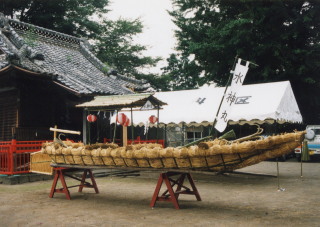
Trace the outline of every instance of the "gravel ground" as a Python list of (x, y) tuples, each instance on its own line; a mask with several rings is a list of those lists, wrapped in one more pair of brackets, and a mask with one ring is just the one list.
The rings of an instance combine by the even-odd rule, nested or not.
[[(263, 162), (256, 165), (242, 169), (236, 173), (219, 175), (215, 174), (204, 174), (194, 173), (193, 178), (203, 201), (197, 201), (193, 195), (183, 195), (179, 196), (180, 210), (174, 209), (173, 203), (163, 202), (158, 202), (153, 209), (149, 205), (160, 173), (154, 172), (141, 172), (140, 176), (116, 177), (102, 177), (96, 178), (100, 193), (95, 194), (93, 189), (84, 189), (82, 193), (77, 192), (77, 188), (70, 188), (72, 200), (66, 200), (64, 194), (55, 194), (53, 199), (48, 197), (52, 182), (51, 180), (14, 185), (0, 185), (0, 226), (151, 226), (290, 226), (319, 226), (320, 200), (319, 192), (320, 186), (320, 163), (303, 163), (303, 177), (301, 177), (301, 164), (296, 162), (279, 162), (280, 175), (277, 179), (277, 162)], [(68, 186), (76, 183), (73, 179), (67, 178)]]

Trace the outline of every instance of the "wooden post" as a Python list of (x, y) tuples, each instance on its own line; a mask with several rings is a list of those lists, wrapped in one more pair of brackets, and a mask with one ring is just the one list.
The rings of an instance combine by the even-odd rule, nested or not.
[(82, 129), (83, 137), (82, 135), (83, 143), (86, 144), (87, 144), (87, 118), (86, 120), (87, 116), (86, 117), (87, 113), (86, 110), (83, 110), (83, 116), (82, 123), (83, 127)]
[[(53, 139), (57, 138), (57, 131), (54, 131)], [(55, 124), (54, 129), (57, 129), (57, 125), (56, 126)]]
[(127, 146), (128, 142), (127, 135), (128, 137), (127, 132), (127, 126), (123, 126), (122, 129), (123, 127), (123, 146)]

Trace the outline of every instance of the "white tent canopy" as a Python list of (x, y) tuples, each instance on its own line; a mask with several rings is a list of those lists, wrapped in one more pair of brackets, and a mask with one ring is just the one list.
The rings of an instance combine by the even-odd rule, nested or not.
[[(229, 124), (243, 124), (247, 123), (252, 124), (256, 123), (261, 124), (265, 122), (272, 123), (276, 121), (279, 123), (289, 122), (296, 123), (302, 123), (302, 117), (300, 112), (289, 81), (282, 82), (267, 83), (248, 85), (243, 85), (238, 93), (231, 111)], [(165, 125), (169, 126), (180, 125), (183, 123), (188, 126), (197, 126), (202, 125), (206, 126), (212, 124), (214, 120), (222, 97), (225, 89), (226, 88), (220, 87), (211, 86), (204, 86), (198, 89), (166, 92), (158, 92), (153, 95), (157, 98), (168, 104), (161, 109), (159, 115), (160, 128)], [(149, 110), (147, 111), (134, 111), (133, 116), (133, 121), (134, 125), (143, 125), (148, 124), (148, 120), (151, 115), (157, 116), (157, 110)], [(114, 117), (111, 122), (116, 122)], [(228, 90), (225, 97), (228, 98)], [(124, 112), (130, 117), (128, 112)]]

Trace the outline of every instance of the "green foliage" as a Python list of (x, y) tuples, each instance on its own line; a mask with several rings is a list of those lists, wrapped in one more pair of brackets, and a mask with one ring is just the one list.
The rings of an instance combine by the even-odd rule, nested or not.
[[(222, 0), (173, 0), (175, 7), (170, 13), (179, 29), (175, 32), (178, 40), (177, 50), (181, 52), (182, 56), (194, 56), (194, 60), (188, 63), (196, 62), (197, 71), (204, 71), (204, 77), (200, 80), (211, 81), (223, 86), (226, 84), (235, 56), (254, 62), (260, 67), (251, 67), (245, 80), (245, 84), (254, 83), (290, 80), (298, 102), (306, 123), (320, 123), (320, 96), (314, 94), (320, 89), (319, 64), (320, 65), (319, 47), (320, 39), (319, 35), (320, 27), (320, 2), (295, 0), (284, 1)], [(190, 85), (196, 84), (197, 76), (191, 76), (186, 71), (184, 75), (187, 80), (191, 80)], [(174, 68), (171, 72), (175, 72)]]
[(34, 28), (32, 25), (27, 32), (26, 36), (25, 41), (26, 44), (31, 47), (35, 47), (36, 45), (37, 36), (36, 35), (34, 32)]
[[(133, 37), (141, 33), (144, 28), (140, 20), (127, 20), (121, 19), (114, 21), (104, 19), (106, 14), (109, 12), (108, 7), (109, 0), (67, 0), (69, 1), (53, 0), (48, 1), (40, 0), (1, 0), (0, 5), (0, 11), (12, 17), (15, 15), (22, 21), (35, 25), (90, 40), (93, 45), (93, 49), (101, 60), (108, 65), (105, 71), (108, 71), (109, 66), (114, 67), (119, 73), (135, 75), (138, 74), (140, 69), (146, 67), (153, 66), (161, 59), (144, 56), (142, 53), (147, 47), (133, 43)], [(32, 40), (30, 37), (29, 41), (32, 45)]]
[(100, 25), (92, 17), (98, 18), (109, 11), (106, 8), (110, 0), (67, 0), (69, 1), (54, 0), (47, 1), (41, 0), (2, 0), (0, 7), (0, 11), (3, 11), (7, 15), (11, 16), (16, 15), (19, 20), (36, 25), (71, 35), (93, 39), (98, 35), (97, 31), (100, 29)]
[(170, 77), (165, 75), (164, 76), (160, 76), (155, 74), (140, 74), (136, 75), (137, 80), (138, 79), (142, 79), (146, 80), (150, 83), (153, 88), (156, 88), (157, 91), (166, 91), (170, 90), (169, 86), (168, 85), (170, 81)]
[(198, 85), (203, 85), (203, 82), (199, 76), (201, 72), (200, 66), (199, 68), (194, 60), (189, 60), (186, 56), (182, 56), (175, 54), (171, 54), (169, 58), (167, 60), (168, 64), (166, 67), (162, 68), (163, 72), (163, 77), (166, 78), (167, 88), (169, 90), (181, 90), (193, 88), (200, 86)]
[(139, 75), (139, 68), (146, 67), (155, 66), (160, 59), (161, 58), (155, 58), (144, 56), (142, 52), (146, 50), (146, 46), (135, 44), (133, 38), (142, 32), (143, 26), (140, 20), (125, 20), (120, 18), (116, 21), (110, 21), (104, 20), (101, 24), (101, 28), (99, 37), (97, 38), (96, 47), (96, 51), (98, 58), (112, 66), (116, 68), (120, 74), (129, 75), (127, 74)]

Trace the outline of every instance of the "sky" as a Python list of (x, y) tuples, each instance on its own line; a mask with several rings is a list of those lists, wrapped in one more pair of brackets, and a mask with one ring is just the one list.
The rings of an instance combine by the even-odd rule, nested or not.
[(143, 33), (135, 38), (135, 42), (145, 45), (148, 49), (145, 53), (146, 56), (158, 57), (162, 57), (164, 60), (159, 63), (155, 68), (150, 69), (150, 71), (155, 73), (160, 72), (160, 68), (164, 66), (166, 62), (165, 59), (169, 57), (170, 53), (173, 53), (175, 44), (174, 32), (175, 26), (166, 10), (172, 10), (171, 0), (112, 0), (109, 5), (108, 9), (112, 10), (108, 14), (109, 19), (119, 19), (120, 17), (126, 19), (135, 19), (140, 18), (143, 24), (144, 28)]

